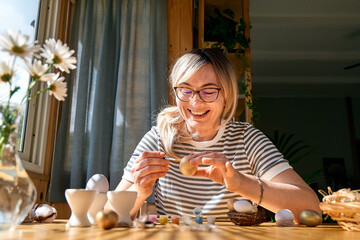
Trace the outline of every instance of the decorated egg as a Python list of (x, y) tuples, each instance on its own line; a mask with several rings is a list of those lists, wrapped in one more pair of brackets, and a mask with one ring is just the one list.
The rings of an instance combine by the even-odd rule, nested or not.
[(237, 200), (238, 202), (238, 199), (229, 199), (227, 202), (227, 206), (229, 210), (230, 211), (234, 211), (235, 209), (234, 208), (234, 204)]
[(280, 209), (275, 215), (275, 217), (276, 225), (281, 226), (289, 226), (294, 225), (294, 216), (292, 212), (288, 209)]
[(253, 206), (249, 201), (245, 200), (239, 200), (235, 202), (234, 201), (233, 206), (234, 210), (237, 212), (245, 213), (246, 212), (252, 212)]
[(100, 174), (94, 174), (88, 181), (86, 187), (87, 190), (94, 190), (98, 192), (106, 193), (109, 189), (109, 183), (107, 179), (104, 175)]
[(313, 227), (318, 225), (322, 223), (322, 216), (317, 212), (313, 210), (307, 209), (305, 210), (303, 210), (300, 214), (300, 220), (301, 224), (303, 224), (309, 227)]
[(195, 207), (193, 211), (195, 215), (201, 215), (202, 213), (202, 208), (200, 207)]
[(194, 175), (197, 170), (197, 165), (193, 165), (188, 162), (188, 157), (186, 156), (181, 159), (179, 168), (180, 168), (181, 173), (185, 176), (190, 176)]
[(111, 210), (107, 209), (100, 211), (96, 214), (96, 222), (99, 227), (103, 229), (110, 229), (117, 226), (119, 220), (118, 217), (117, 213)]

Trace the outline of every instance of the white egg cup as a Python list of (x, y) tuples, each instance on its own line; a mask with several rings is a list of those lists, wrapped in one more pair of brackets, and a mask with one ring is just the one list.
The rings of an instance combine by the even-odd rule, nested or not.
[(111, 208), (118, 214), (119, 220), (119, 226), (132, 226), (132, 220), (130, 216), (130, 212), (134, 205), (137, 196), (137, 192), (133, 191), (109, 191), (108, 190), (107, 195)]
[(77, 189), (67, 189), (65, 192), (65, 196), (71, 210), (71, 216), (68, 222), (68, 226), (75, 227), (87, 227), (91, 226), (91, 224), (88, 218), (87, 213), (89, 209), (95, 198), (96, 193), (97, 192), (93, 190)]
[(88, 218), (91, 224), (94, 225), (96, 224), (96, 214), (100, 211), (102, 211), (107, 201), (107, 193), (97, 192), (96, 192), (94, 200), (89, 209), (87, 213)]

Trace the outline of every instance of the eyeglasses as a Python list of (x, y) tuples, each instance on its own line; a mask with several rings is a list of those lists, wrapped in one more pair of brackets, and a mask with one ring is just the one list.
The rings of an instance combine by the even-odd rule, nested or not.
[(182, 101), (187, 102), (191, 100), (194, 96), (196, 94), (198, 94), (201, 100), (208, 103), (214, 102), (218, 97), (220, 89), (222, 88), (205, 88), (198, 91), (193, 90), (189, 88), (179, 87), (174, 87), (175, 93), (178, 99)]

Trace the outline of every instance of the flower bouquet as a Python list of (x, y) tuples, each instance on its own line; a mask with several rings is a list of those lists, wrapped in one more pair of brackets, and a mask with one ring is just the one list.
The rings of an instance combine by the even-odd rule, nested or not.
[[(17, 71), (16, 60), (21, 59), (26, 64), (26, 69), (30, 75), (31, 79), (27, 87), (25, 96), (23, 96), (20, 106), (45, 91), (49, 91), (49, 95), (53, 95), (60, 101), (64, 101), (67, 94), (67, 88), (64, 76), (60, 76), (60, 72), (64, 72), (69, 73), (69, 70), (76, 68), (76, 58), (71, 56), (75, 50), (69, 50), (68, 46), (59, 40), (51, 39), (45, 40), (45, 43), (42, 47), (35, 43), (28, 43), (29, 37), (13, 30), (9, 30), (6, 34), (0, 36), (0, 44), (1, 50), (6, 52), (14, 58), (0, 61), (0, 87), (3, 88), (7, 87), (9, 91), (5, 102), (3, 96), (0, 97), (0, 107), (2, 122), (0, 122), (0, 147), (7, 143), (10, 134), (15, 128), (15, 120), (19, 109), (11, 109), (11, 98), (22, 88), (13, 81)], [(31, 94), (31, 89), (40, 81), (47, 82), (47, 86), (35, 93)], [(59, 70), (56, 74), (49, 71), (54, 67)], [(46, 63), (42, 64), (41, 57), (44, 57)], [(40, 50), (40, 55), (38, 54)]]
[[(36, 196), (36, 189), (22, 166), (21, 161), (17, 153), (16, 144), (16, 133), (20, 110), (22, 105), (26, 103), (43, 92), (47, 91), (59, 101), (64, 101), (67, 94), (67, 87), (64, 77), (60, 75), (63, 72), (69, 73), (71, 70), (76, 68), (76, 58), (73, 56), (74, 50), (70, 50), (68, 46), (59, 40), (49, 39), (41, 46), (34, 42), (29, 42), (29, 37), (16, 31), (10, 30), (0, 36), (0, 50), (8, 53), (10, 59), (0, 59), (0, 230), (5, 230), (14, 228), (23, 221), (34, 204)], [(26, 86), (20, 86), (16, 80), (16, 76), (18, 69), (17, 60), (22, 61), (24, 67), (30, 76)], [(22, 87), (26, 90), (20, 104), (14, 103), (13, 99)], [(48, 84), (40, 84), (41, 87), (33, 89), (37, 84), (45, 81)], [(51, 72), (54, 68), (57, 72)]]

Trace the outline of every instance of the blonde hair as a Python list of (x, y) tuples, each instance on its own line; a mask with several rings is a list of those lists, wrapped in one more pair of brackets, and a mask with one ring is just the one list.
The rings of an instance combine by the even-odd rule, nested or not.
[[(226, 104), (222, 116), (222, 124), (217, 128), (219, 129), (228, 123), (233, 116), (236, 110), (238, 87), (235, 73), (229, 60), (225, 57), (223, 53), (215, 49), (194, 49), (177, 59), (171, 70), (169, 81), (172, 87), (173, 88), (184, 82), (190, 78), (201, 68), (207, 64), (211, 64), (213, 67), (222, 86), (225, 102)], [(157, 120), (157, 124), (159, 131), (160, 137), (164, 145), (164, 149), (167, 156), (172, 157), (178, 157), (175, 153), (172, 147), (175, 141), (181, 142), (185, 142), (194, 137), (187, 131), (185, 121), (182, 117), (177, 106), (169, 106), (161, 111), (158, 115)]]

